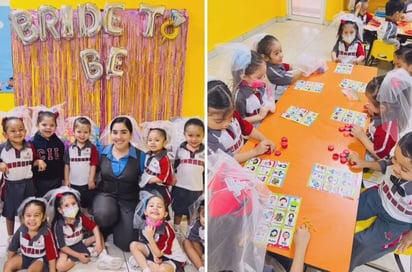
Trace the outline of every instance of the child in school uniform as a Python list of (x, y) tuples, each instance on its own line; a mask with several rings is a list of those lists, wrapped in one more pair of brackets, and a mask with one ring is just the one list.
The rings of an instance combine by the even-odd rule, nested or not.
[(385, 21), (382, 25), (378, 30), (378, 38), (382, 39), (385, 42), (389, 44), (394, 44), (398, 49), (400, 46), (400, 42), (397, 38), (397, 22), (400, 21), (403, 15), (404, 5), (403, 1), (389, 0), (385, 6), (385, 12), (386, 16)]
[(165, 130), (161, 128), (150, 128), (147, 139), (147, 144), (149, 148), (149, 152), (146, 153), (145, 168), (143, 172), (139, 186), (145, 191), (153, 193), (156, 192), (160, 194), (166, 202), (166, 205), (169, 206), (171, 202), (171, 195), (168, 186), (174, 185), (172, 166), (167, 154), (166, 143), (167, 145), (167, 134)]
[(44, 161), (37, 159), (37, 155), (33, 145), (25, 141), (26, 130), (22, 119), (15, 117), (6, 117), (2, 119), (3, 134), (7, 141), (0, 145), (0, 171), (3, 175), (5, 180), (5, 193), (4, 206), (2, 214), (6, 219), (7, 232), (10, 240), (14, 232), (14, 227), (15, 217), (17, 214), (17, 209), (26, 197), (35, 196), (35, 189), (33, 181), (33, 177), (32, 166), (38, 167), (39, 171), (44, 171), (47, 166)]
[(360, 194), (358, 210), (357, 216), (357, 220), (364, 220), (377, 215), (376, 221), (370, 227), (365, 230), (355, 234), (352, 250), (352, 256), (351, 260), (350, 271), (361, 265), (377, 259), (386, 254), (394, 251), (397, 247), (401, 254), (407, 248), (412, 245), (412, 233), (411, 229), (412, 219), (412, 209), (410, 203), (412, 199), (412, 134), (410, 131), (400, 139), (395, 149), (394, 155), (391, 159), (376, 161), (367, 161), (363, 160), (355, 153), (350, 153), (349, 160), (355, 164), (352, 168), (369, 168), (383, 173), (384, 177), (381, 184), (370, 188), (364, 192)]
[(133, 268), (140, 268), (142, 272), (159, 271), (180, 272), (184, 271), (184, 265), (187, 259), (177, 240), (173, 229), (166, 220), (168, 214), (165, 201), (160, 195), (152, 195), (143, 199), (136, 209), (134, 220), (134, 225), (139, 231), (139, 236), (138, 241), (134, 241), (130, 243), (130, 251), (132, 255), (129, 259), (129, 265)]
[(195, 118), (191, 118), (184, 124), (184, 133), (186, 141), (181, 144), (177, 150), (174, 163), (176, 183), (172, 190), (172, 208), (174, 212), (174, 228), (176, 233), (180, 233), (180, 226), (181, 220), (184, 215), (190, 220), (189, 208), (199, 197), (203, 193), (204, 187), (205, 148), (202, 142), (204, 137), (204, 123), (199, 119)]
[[(252, 124), (242, 119), (240, 115), (235, 111), (235, 104), (231, 92), (225, 83), (219, 80), (213, 80), (208, 82), (208, 140), (208, 147), (210, 154), (220, 150), (231, 155), (240, 163), (244, 162), (256, 156), (258, 156), (267, 152), (273, 152), (275, 149), (275, 144), (264, 136), (258, 129), (254, 128)], [(245, 152), (238, 153), (244, 144), (243, 135), (249, 135), (250, 137), (260, 141), (255, 148)]]
[(411, 100), (412, 80), (407, 71), (401, 68), (388, 72), (386, 76), (380, 76), (375, 78), (367, 85), (365, 93), (369, 103), (366, 106), (371, 117), (371, 122), (367, 131), (365, 131), (360, 126), (354, 125), (351, 131), (352, 135), (361, 141), (367, 150), (367, 159), (372, 160), (387, 158), (399, 139), (410, 126), (408, 125), (412, 110)]
[(283, 62), (283, 53), (281, 44), (278, 39), (271, 35), (266, 35), (257, 42), (256, 49), (257, 53), (261, 56), (266, 63), (267, 72), (266, 70), (267, 77), (270, 83), (274, 84), (275, 91), (275, 100), (278, 101), (288, 87), (302, 75), (301, 71), (292, 69), (291, 65)]
[(37, 191), (36, 195), (40, 197), (44, 196), (49, 191), (57, 188), (61, 186), (64, 179), (64, 143), (60, 140), (56, 134), (58, 113), (54, 113), (49, 111), (39, 111), (36, 122), (38, 129), (32, 140), (36, 150), (38, 159), (44, 160), (47, 165), (47, 167), (45, 171), (34, 170), (34, 180)]
[(183, 242), (183, 247), (190, 260), (199, 272), (205, 272), (205, 263), (204, 265), (205, 258), (204, 254), (205, 248), (205, 213), (204, 200), (201, 200), (197, 209), (197, 217), (193, 224), (190, 227), (187, 237)]
[[(59, 256), (55, 265), (59, 271), (68, 271), (75, 266), (76, 262), (80, 262), (85, 264), (90, 262), (91, 254), (98, 255), (97, 266), (100, 269), (118, 269), (122, 266), (123, 262), (121, 258), (113, 257), (109, 256), (106, 251), (103, 238), (96, 223), (80, 212), (80, 193), (76, 190), (65, 186), (49, 191), (45, 197), (49, 202), (47, 210), (48, 215), (56, 240), (56, 244), (59, 250)], [(85, 231), (94, 234), (83, 241)], [(92, 253), (87, 247), (91, 247), (95, 243)]]
[(242, 118), (253, 124), (257, 127), (261, 122), (273, 108), (274, 100), (271, 104), (273, 105), (266, 104), (264, 100), (267, 96), (265, 78), (266, 80), (266, 66), (264, 61), (256, 52), (252, 51), (242, 44), (233, 44), (234, 54), (231, 69), (233, 78), (233, 88), (236, 106), (236, 110)]
[(58, 252), (55, 243), (54, 237), (52, 231), (48, 228), (47, 223), (46, 208), (47, 204), (45, 199), (41, 198), (29, 197), (22, 202), (18, 210), (18, 213), (21, 221), (21, 225), (14, 235), (8, 247), (8, 252), (7, 261), (4, 263), (3, 272), (10, 272), (17, 271), (21, 269), (27, 269), (27, 271), (33, 271), (56, 272), (56, 260), (58, 256)]
[(348, 64), (360, 64), (365, 58), (365, 54), (363, 46), (361, 41), (362, 39), (362, 26), (361, 22), (357, 18), (353, 16), (346, 16), (341, 19), (337, 35), (337, 40), (332, 50), (331, 54), (331, 58), (333, 62)]
[(96, 169), (99, 163), (98, 157), (99, 157), (98, 151), (95, 145), (91, 143), (89, 139), (91, 134), (92, 125), (89, 119), (85, 117), (80, 117), (75, 119), (73, 126), (75, 141), (68, 149), (65, 153), (64, 159), (65, 163), (65, 175), (64, 186), (70, 186), (80, 192), (81, 196), (81, 207), (87, 209), (91, 208), (93, 201), (94, 193), (93, 193), (96, 186), (95, 181)]

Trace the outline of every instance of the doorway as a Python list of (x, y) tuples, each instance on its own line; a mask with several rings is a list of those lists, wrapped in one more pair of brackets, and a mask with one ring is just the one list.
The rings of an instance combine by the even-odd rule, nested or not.
[(325, 0), (288, 0), (288, 18), (294, 20), (309, 22), (318, 23), (323, 24), (324, 20), (325, 8)]

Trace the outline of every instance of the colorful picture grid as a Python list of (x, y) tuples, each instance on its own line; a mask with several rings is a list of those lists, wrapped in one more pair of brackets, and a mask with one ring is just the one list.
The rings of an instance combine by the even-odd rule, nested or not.
[(357, 92), (362, 92), (364, 93), (366, 89), (367, 83), (353, 80), (347, 79), (342, 79), (344, 80), (340, 83), (339, 87), (346, 89), (350, 89)]
[(319, 114), (316, 112), (311, 111), (306, 109), (291, 105), (285, 112), (281, 114), (281, 117), (291, 120), (303, 125), (307, 126), (311, 126), (315, 121)]
[(363, 127), (365, 126), (367, 118), (367, 114), (362, 112), (355, 111), (343, 108), (337, 107), (336, 107), (331, 116), (331, 119), (336, 121), (343, 122), (349, 124), (354, 124)]
[(255, 242), (286, 249), (289, 249), (293, 240), (293, 236), (296, 226), (297, 219), (301, 204), (301, 198), (293, 196), (273, 193), (269, 195), (269, 196), (264, 205), (263, 215), (260, 219), (259, 226), (255, 236)]
[(357, 191), (360, 187), (360, 181), (357, 177), (357, 175), (348, 170), (336, 168), (329, 166), (321, 164), (315, 164), (311, 173), (308, 184), (308, 187), (318, 190), (338, 195), (344, 197), (348, 198), (353, 199), (357, 193)]
[(353, 69), (354, 65), (352, 64), (348, 64), (338, 63), (336, 67), (334, 72), (340, 74), (344, 74), (348, 75), (352, 74)]
[(324, 83), (318, 82), (306, 81), (302, 80), (298, 80), (295, 85), (294, 89), (297, 90), (312, 92), (319, 93), (323, 90), (324, 86)]
[(265, 159), (256, 158), (252, 158), (246, 162), (244, 167), (251, 170), (256, 174), (257, 178), (267, 185), (277, 187), (282, 187), (289, 167), (289, 162), (283, 162)]

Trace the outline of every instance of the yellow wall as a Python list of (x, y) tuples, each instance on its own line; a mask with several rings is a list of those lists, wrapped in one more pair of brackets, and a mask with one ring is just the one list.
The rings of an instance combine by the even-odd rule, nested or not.
[[(92, 1), (72, 0), (10, 0), (10, 6), (14, 9), (37, 9), (40, 5), (49, 4), (59, 9), (63, 4), (68, 5), (73, 5), (75, 9), (79, 3), (93, 2), (101, 8), (104, 8), (106, 2), (120, 3), (124, 3), (127, 8), (138, 8), (141, 3), (147, 3), (155, 5), (164, 5), (166, 8), (187, 9), (189, 17), (189, 23), (186, 62), (184, 94), (183, 101), (183, 109), (182, 116), (204, 116), (204, 1), (198, 0), (193, 1), (179, 0), (146, 0), (142, 1), (132, 0), (122, 0), (118, 1), (112, 0), (96, 0)], [(0, 96), (0, 110), (3, 111), (8, 106), (3, 103), (3, 96)]]
[[(220, 0), (208, 0), (208, 51), (213, 50), (217, 44), (228, 42), (275, 18), (285, 18), (287, 15), (287, 0), (263, 0), (257, 1), (245, 0), (243, 1), (229, 0), (224, 1)], [(340, 12), (343, 8), (343, 4), (344, 0), (326, 0), (325, 15), (325, 22), (331, 22), (336, 14)]]
[(6, 112), (10, 110), (15, 107), (14, 102), (14, 94), (12, 93), (0, 93), (0, 111), (4, 111)]

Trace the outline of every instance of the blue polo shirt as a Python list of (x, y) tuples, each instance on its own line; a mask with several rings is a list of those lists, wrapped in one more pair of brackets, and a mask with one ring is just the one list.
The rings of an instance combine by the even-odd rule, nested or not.
[(113, 174), (116, 176), (120, 176), (121, 172), (122, 173), (126, 166), (128, 162), (129, 157), (131, 157), (137, 159), (136, 149), (132, 146), (130, 146), (129, 152), (128, 156), (123, 157), (118, 160), (113, 156), (112, 152), (113, 144), (110, 145), (103, 149), (102, 154), (106, 156), (111, 162)]

